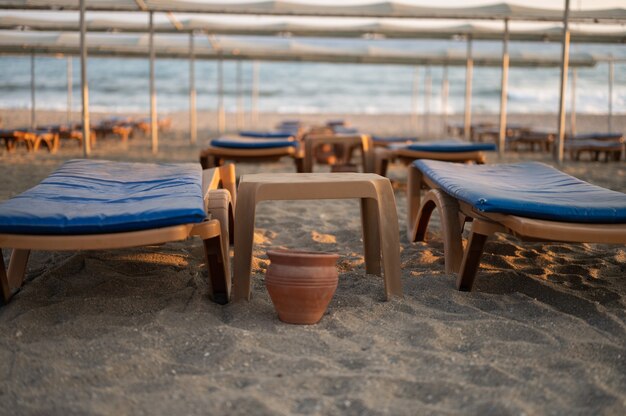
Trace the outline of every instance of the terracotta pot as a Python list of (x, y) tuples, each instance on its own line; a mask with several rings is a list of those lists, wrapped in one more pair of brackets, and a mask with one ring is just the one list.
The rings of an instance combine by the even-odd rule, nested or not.
[(271, 262), (266, 273), (265, 283), (280, 320), (284, 322), (295, 324), (315, 324), (321, 319), (337, 287), (338, 281), (338, 274), (336, 266), (338, 255), (329, 253), (313, 252), (290, 250), (272, 250), (267, 253)]

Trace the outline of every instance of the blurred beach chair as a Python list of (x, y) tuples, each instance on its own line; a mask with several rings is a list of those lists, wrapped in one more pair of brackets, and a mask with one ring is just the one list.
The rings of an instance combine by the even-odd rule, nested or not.
[(0, 254), (0, 280), (4, 301), (8, 302), (16, 290), (22, 285), (30, 250), (59, 251), (122, 249), (184, 240), (192, 236), (198, 236), (203, 240), (210, 280), (211, 298), (218, 303), (227, 303), (230, 291), (230, 278), (228, 258), (229, 228), (233, 223), (232, 215), (236, 199), (234, 166), (230, 165), (217, 169), (203, 171), (196, 164), (151, 164), (114, 162), (98, 160), (70, 160), (35, 187), (0, 204), (0, 248), (13, 249), (7, 271)]
[(327, 157), (322, 158), (322, 163), (338, 166), (336, 170), (340, 171), (342, 167), (350, 165), (353, 152), (354, 149), (359, 149), (361, 156), (361, 168), (363, 173), (374, 173), (375, 161), (373, 144), (371, 136), (364, 134), (309, 134), (304, 135), (303, 141), (304, 149), (303, 172), (313, 172), (315, 162), (319, 162), (319, 158), (323, 155)]
[[(496, 143), (499, 138), (500, 131), (498, 126), (492, 125), (486, 126), (484, 125), (475, 127), (471, 136), (471, 140), (475, 142)], [(507, 124), (505, 131), (505, 138), (509, 138), (527, 135), (532, 132), (532, 128), (528, 126), (519, 124)]]
[[(47, 125), (39, 127), (41, 130), (45, 130), (58, 135), (59, 141), (59, 147), (64, 141), (68, 141), (75, 142), (81, 148), (83, 144), (83, 138), (82, 125), (78, 124), (59, 124), (57, 125)], [(92, 130), (92, 146), (95, 144), (95, 140), (93, 138), (95, 135)]]
[(604, 160), (607, 162), (611, 160), (618, 161), (626, 155), (626, 142), (622, 133), (591, 133), (589, 134), (581, 134), (573, 136), (566, 136), (565, 149), (570, 154), (570, 158), (576, 161), (581, 160), (582, 155), (587, 154), (589, 160), (597, 161), (600, 159), (600, 155), (604, 154)]
[(486, 160), (485, 152), (491, 152), (496, 150), (496, 145), (492, 143), (471, 143), (453, 139), (431, 142), (420, 142), (407, 145), (402, 145), (390, 146), (386, 149), (380, 148), (376, 149), (375, 160), (375, 172), (386, 177), (389, 163), (393, 161), (398, 160), (406, 165), (418, 159), (426, 159), (453, 162), (462, 163), (469, 163), (484, 164)]
[(45, 129), (37, 129), (33, 130), (29, 129), (6, 129), (4, 130), (0, 130), (0, 140), (4, 141), (5, 147), (8, 152), (13, 152), (18, 145), (24, 144), (28, 152), (37, 151), (43, 144), (51, 154), (57, 152), (59, 145), (59, 135)]
[(532, 152), (536, 150), (540, 151), (549, 152), (552, 150), (553, 145), (556, 135), (556, 133), (544, 131), (539, 131), (530, 129), (531, 130), (512, 136), (507, 136), (506, 141), (509, 150), (516, 151), (528, 150)]
[(393, 146), (406, 145), (412, 144), (418, 142), (420, 138), (413, 136), (384, 136), (372, 135), (373, 144), (375, 147), (379, 147), (388, 148)]
[(303, 172), (303, 158), (299, 142), (292, 137), (279, 139), (256, 138), (236, 136), (234, 137), (222, 137), (211, 140), (209, 146), (200, 152), (200, 163), (204, 169), (220, 166), (227, 160), (244, 163), (275, 162), (284, 157), (289, 157), (293, 158), (297, 172)]
[[(128, 123), (134, 128), (140, 130), (144, 134), (150, 133), (151, 127), (151, 120), (148, 116), (147, 118), (143, 118), (138, 120), (132, 120)], [(159, 131), (165, 131), (171, 128), (172, 119), (169, 117), (157, 118), (157, 127)]]
[(125, 117), (111, 117), (101, 121), (97, 124), (91, 127), (94, 142), (97, 140), (103, 139), (110, 135), (114, 135), (119, 137), (123, 144), (127, 144), (129, 138), (133, 136), (135, 125), (131, 118)]
[[(587, 183), (544, 164), (535, 162), (500, 165), (463, 165), (431, 160), (419, 160), (410, 165), (408, 184), (408, 236), (410, 241), (424, 241), (432, 212), (437, 209), (440, 215), (444, 246), (446, 273), (458, 272), (456, 287), (460, 290), (471, 290), (480, 262), (484, 246), (488, 238), (495, 233), (506, 233), (528, 241), (618, 244), (626, 244), (626, 194), (610, 190)], [(472, 223), (471, 233), (464, 249), (462, 239), (462, 228), (467, 221)], [(420, 194), (423, 187), (430, 189), (422, 199)]]

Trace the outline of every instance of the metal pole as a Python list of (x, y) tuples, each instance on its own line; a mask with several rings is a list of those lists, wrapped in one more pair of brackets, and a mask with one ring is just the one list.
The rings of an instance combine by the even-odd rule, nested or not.
[(86, 63), (87, 65), (87, 48), (85, 36), (86, 34), (86, 22), (85, 18), (86, 0), (80, 0), (80, 53), (81, 75), (82, 114), (83, 146), (83, 154), (86, 159), (91, 154), (90, 130), (89, 103), (87, 72)]
[(577, 73), (577, 69), (572, 67), (572, 76), (571, 85), (572, 89), (571, 94), (571, 98), (570, 121), (570, 130), (572, 136), (576, 135), (576, 93)]
[(558, 134), (557, 151), (555, 156), (559, 164), (563, 162), (564, 152), (565, 122), (565, 117), (566, 113), (565, 108), (565, 97), (567, 86), (567, 78), (569, 62), (569, 50), (570, 36), (568, 20), (570, 0), (566, 0), (563, 22), (562, 58), (561, 69), (560, 99), (558, 121)]
[(608, 63), (609, 67), (609, 79), (608, 102), (608, 132), (612, 134), (612, 124), (613, 102), (613, 96), (614, 74), (614, 62), (612, 58)]
[(448, 67), (447, 65), (443, 67), (442, 82), (441, 106), (443, 129), (444, 133), (446, 131), (447, 121), (448, 113), (447, 115), (448, 99), (449, 90), (448, 71)]
[(195, 144), (197, 140), (197, 117), (196, 98), (195, 75), (195, 62), (194, 39), (194, 34), (190, 32), (189, 41), (189, 49), (190, 53), (189, 60), (189, 96), (190, 104), (189, 102), (190, 143)]
[(224, 98), (224, 91), (223, 68), (223, 60), (220, 52), (220, 56), (218, 62), (218, 109), (218, 133), (224, 133), (225, 129), (226, 119), (225, 121)]
[(464, 137), (466, 141), (469, 141), (471, 137), (471, 105), (472, 83), (473, 66), (472, 47), (472, 40), (471, 36), (468, 36), (467, 43), (466, 73), (465, 98), (464, 130)]
[(157, 99), (155, 85), (155, 59), (154, 36), (153, 16), (153, 12), (149, 11), (149, 45), (150, 75), (150, 121), (152, 145), (152, 154), (158, 154), (158, 132), (157, 105)]
[(432, 86), (432, 79), (430, 66), (425, 67), (424, 88), (424, 110), (425, 114), (424, 127), (424, 134), (427, 138), (430, 134), (430, 102)]
[(73, 57), (68, 57), (67, 60), (67, 122), (68, 126), (71, 124), (72, 114), (71, 115), (72, 110), (73, 88), (72, 58)]
[(501, 75), (501, 90), (500, 113), (499, 131), (498, 148), (498, 152), (500, 157), (504, 155), (506, 143), (507, 117), (507, 97), (508, 81), (509, 59), (509, 22), (507, 18), (504, 22), (505, 23), (505, 27), (503, 43), (502, 64)]
[(259, 74), (260, 76), (259, 70), (260, 70), (258, 61), (253, 61), (253, 69), (252, 92), (251, 113), (252, 123), (253, 127), (256, 127), (258, 123), (258, 110), (259, 88)]
[(243, 128), (244, 121), (243, 98), (243, 92), (242, 85), (243, 81), (242, 68), (242, 61), (238, 59), (236, 66), (236, 80), (237, 86), (236, 84), (237, 104), (237, 114), (236, 125), (239, 130)]
[(414, 67), (414, 73), (413, 80), (411, 114), (411, 123), (413, 131), (417, 133), (418, 123), (418, 110), (419, 88), (419, 67)]
[(35, 55), (33, 52), (31, 55), (31, 63), (30, 67), (31, 77), (31, 106), (30, 127), (31, 129), (35, 129), (36, 125), (36, 108), (35, 85)]

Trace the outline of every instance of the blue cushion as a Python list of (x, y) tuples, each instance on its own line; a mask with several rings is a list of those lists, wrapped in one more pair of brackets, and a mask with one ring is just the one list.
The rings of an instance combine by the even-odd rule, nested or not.
[(233, 138), (217, 138), (219, 139), (214, 139), (210, 142), (212, 146), (225, 148), (246, 149), (262, 149), (297, 146), (297, 142), (290, 140), (266, 139)]
[(448, 194), (471, 205), (479, 211), (490, 213), (500, 213), (532, 218), (566, 222), (591, 223), (626, 223), (626, 194), (610, 190), (590, 184), (542, 163), (533, 162), (502, 165), (468, 165), (429, 160), (419, 160), (412, 163), (427, 177)]
[(131, 231), (200, 222), (206, 218), (202, 192), (202, 172), (200, 166), (195, 164), (160, 164), (126, 163), (97, 160), (72, 160), (67, 162), (36, 186), (19, 195), (0, 204), (0, 232), (24, 234), (86, 234)]
[(620, 133), (591, 133), (589, 134), (582, 134), (576, 135), (571, 138), (574, 140), (590, 140), (588, 139), (595, 140), (618, 140), (624, 136)]
[(409, 150), (424, 152), (453, 153), (483, 151), (496, 151), (496, 145), (492, 143), (474, 143), (464, 142), (457, 140), (443, 140), (445, 141), (428, 142), (424, 142), (411, 144), (406, 147)]
[(271, 132), (255, 131), (239, 131), (239, 135), (243, 137), (264, 138), (288, 138), (294, 135), (292, 131), (275, 131)]
[(395, 136), (387, 137), (377, 136), (373, 136), (372, 139), (376, 142), (394, 143), (411, 142), (417, 142), (419, 138), (415, 137), (409, 137)]

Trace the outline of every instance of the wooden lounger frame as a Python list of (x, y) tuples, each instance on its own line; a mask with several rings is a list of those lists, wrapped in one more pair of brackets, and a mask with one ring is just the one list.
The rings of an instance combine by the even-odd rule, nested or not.
[(213, 146), (209, 146), (200, 152), (200, 163), (204, 169), (221, 166), (225, 160), (244, 163), (269, 162), (277, 161), (284, 157), (293, 157), (297, 172), (303, 172), (303, 156), (296, 146), (290, 146), (271, 148), (257, 148), (251, 149), (229, 148)]
[(386, 176), (390, 161), (394, 160), (398, 160), (407, 165), (418, 159), (424, 159), (462, 163), (470, 163), (483, 164), (487, 161), (484, 151), (454, 152), (434, 152), (416, 151), (402, 148), (398, 149), (393, 149), (377, 148), (375, 156), (376, 173), (383, 176)]
[(9, 132), (5, 132), (0, 135), (0, 139), (4, 139), (5, 143), (5, 147), (8, 152), (14, 151), (18, 143), (24, 143), (28, 152), (36, 151), (40, 148), (42, 144), (47, 148), (50, 153), (56, 153), (59, 147), (59, 135), (55, 132), (14, 130)]
[(128, 248), (184, 240), (192, 236), (199, 236), (203, 241), (209, 275), (209, 281), (211, 297), (215, 302), (223, 304), (229, 301), (231, 283), (228, 257), (229, 249), (229, 237), (232, 229), (234, 208), (236, 197), (234, 164), (214, 169), (203, 171), (203, 192), (208, 219), (201, 223), (187, 224), (137, 231), (100, 234), (70, 235), (46, 235), (0, 234), (0, 248), (13, 249), (7, 271), (0, 249), (0, 281), (4, 302), (8, 302), (22, 285), (29, 256), (31, 250), (55, 251), (95, 250)]
[[(445, 267), (446, 273), (458, 273), (456, 284), (458, 290), (471, 291), (479, 267), (482, 254), (487, 239), (495, 233), (505, 233), (513, 235), (523, 241), (531, 241), (581, 243), (626, 244), (626, 224), (589, 224), (561, 222), (528, 218), (512, 215), (477, 212), (471, 205), (458, 200), (441, 190), (416, 167), (411, 166), (409, 170), (407, 203), (408, 207), (407, 223), (408, 227), (408, 237), (410, 241), (425, 241), (426, 232), (432, 212), (437, 209), (440, 216), (444, 245)], [(468, 241), (463, 249), (462, 233), (465, 222), (472, 222), (472, 227)], [(430, 189), (422, 201), (420, 193), (422, 188)]]
[(338, 146), (342, 149), (338, 153), (336, 162), (345, 164), (349, 163), (352, 155), (353, 149), (358, 148), (361, 150), (362, 167), (364, 173), (374, 173), (375, 165), (374, 151), (373, 149), (374, 145), (371, 136), (363, 134), (350, 135), (336, 134), (310, 134), (304, 135), (304, 154), (303, 171), (307, 173), (313, 172), (316, 149), (321, 146), (326, 145), (333, 145)]

